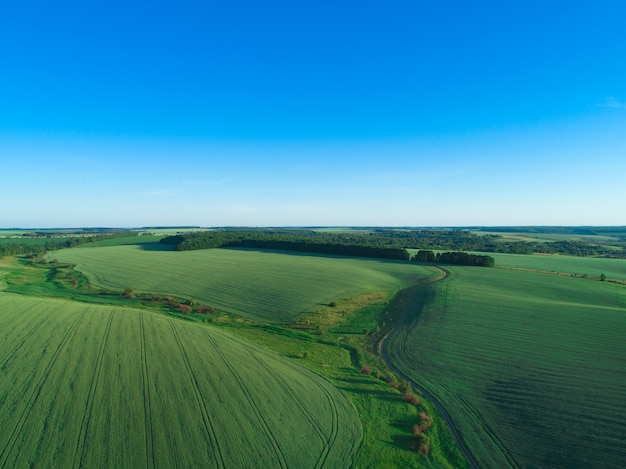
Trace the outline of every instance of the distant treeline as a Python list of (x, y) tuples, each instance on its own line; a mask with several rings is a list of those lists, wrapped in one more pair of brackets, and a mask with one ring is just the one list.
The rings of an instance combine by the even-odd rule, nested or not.
[(167, 237), (161, 240), (162, 243), (175, 245), (178, 251), (213, 248), (225, 248), (242, 247), (320, 253), (348, 256), (379, 258), (402, 260), (409, 260), (410, 256), (406, 249), (371, 245), (351, 243), (344, 239), (340, 240), (334, 236), (318, 236), (317, 234), (305, 235), (301, 231), (288, 233), (280, 232), (269, 232), (251, 231), (243, 232), (221, 231), (211, 231), (185, 234)]
[[(164, 242), (176, 245), (178, 250), (198, 249), (235, 246), (244, 246), (244, 243), (278, 241), (288, 241), (299, 245), (299, 250), (313, 250), (317, 248), (303, 249), (302, 244), (313, 245), (364, 246), (370, 248), (403, 250), (408, 249), (465, 251), (522, 254), (543, 253), (582, 256), (626, 257), (626, 245), (622, 248), (618, 246), (612, 248), (579, 240), (564, 240), (548, 242), (542, 241), (507, 241), (497, 234), (477, 234), (466, 230), (454, 229), (446, 230), (424, 229), (417, 230), (377, 228), (364, 231), (347, 229), (335, 232), (299, 229), (230, 229), (226, 228), (212, 231), (189, 233), (166, 238)], [(260, 244), (245, 244), (249, 247), (261, 247)], [(288, 249), (284, 245), (281, 249)]]
[(451, 252), (435, 253), (429, 250), (419, 250), (411, 259), (412, 261), (423, 262), (433, 262), (458, 265), (474, 266), (491, 267), (495, 267), (495, 261), (493, 257), (485, 255), (480, 255), (463, 252)]
[(122, 231), (108, 234), (82, 235), (78, 237), (60, 238), (53, 238), (47, 239), (48, 235), (35, 236), (31, 234), (23, 236), (31, 240), (38, 237), (42, 238), (42, 243), (22, 243), (13, 241), (16, 238), (10, 238), (10, 241), (4, 243), (5, 239), (0, 239), (0, 257), (8, 256), (23, 255), (34, 257), (40, 256), (50, 251), (74, 247), (99, 241), (116, 238), (134, 236), (138, 236), (138, 232), (128, 231)]

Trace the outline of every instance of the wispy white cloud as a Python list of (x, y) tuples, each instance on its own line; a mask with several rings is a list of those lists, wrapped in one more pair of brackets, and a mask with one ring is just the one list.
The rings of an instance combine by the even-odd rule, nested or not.
[(622, 101), (618, 99), (615, 97), (611, 96), (611, 97), (604, 98), (606, 99), (600, 104), (600, 107), (614, 109), (626, 109), (626, 101)]

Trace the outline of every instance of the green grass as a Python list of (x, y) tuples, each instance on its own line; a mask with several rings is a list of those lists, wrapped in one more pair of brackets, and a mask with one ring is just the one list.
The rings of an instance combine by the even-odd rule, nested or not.
[(626, 457), (626, 424), (623, 417), (626, 413), (626, 290), (623, 286), (586, 279), (532, 272), (464, 267), (448, 267), (452, 275), (444, 281), (429, 287), (432, 291), (425, 303), (420, 303), (416, 295), (400, 333), (389, 343), (389, 356), (403, 372), (437, 396), (452, 417), (481, 467), (622, 467)]
[(0, 292), (0, 429), (0, 467), (243, 467), (349, 467), (361, 440), (361, 425), (355, 411), (341, 392), (318, 374), (240, 338), (209, 327), (139, 310), (48, 299), (36, 299)]
[(75, 264), (94, 284), (111, 289), (120, 290), (129, 287), (137, 291), (154, 292), (192, 298), (202, 303), (252, 319), (280, 323), (290, 322), (316, 310), (332, 301), (370, 290), (397, 290), (420, 282), (432, 274), (427, 267), (408, 262), (352, 258), (265, 251), (222, 249), (176, 252), (156, 243), (137, 246), (118, 246), (94, 248), (78, 248), (54, 252), (49, 257)]

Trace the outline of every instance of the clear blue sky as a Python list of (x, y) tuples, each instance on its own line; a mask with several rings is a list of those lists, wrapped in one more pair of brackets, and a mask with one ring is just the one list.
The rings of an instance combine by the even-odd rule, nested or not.
[(626, 225), (626, 1), (371, 1), (61, 2), (1, 2), (0, 18), (0, 227), (195, 225), (380, 225), (403, 226), (529, 225)]

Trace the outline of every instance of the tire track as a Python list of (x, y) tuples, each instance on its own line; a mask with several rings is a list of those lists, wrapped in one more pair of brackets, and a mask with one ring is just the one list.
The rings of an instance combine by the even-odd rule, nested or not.
[(100, 345), (93, 374), (85, 410), (82, 421), (73, 462), (72, 467), (76, 468), (83, 467), (83, 462), (87, 437), (93, 409), (94, 402), (99, 380), (104, 354), (114, 315), (116, 310), (111, 310)]
[[(223, 361), (226, 366), (233, 375), (239, 384), (241, 390), (246, 396), (251, 407), (270, 442), (280, 463), (280, 467), (285, 468), (289, 467), (278, 442), (270, 427), (265, 420), (261, 411), (256, 403), (256, 401), (251, 394), (243, 381), (215, 342), (213, 338), (209, 335), (207, 331), (203, 331), (211, 345)], [(251, 354), (251, 356), (260, 362), (258, 358)]]
[(322, 391), (328, 402), (332, 412), (331, 419), (331, 429), (330, 433), (327, 437), (324, 431), (316, 420), (311, 417), (309, 413), (289, 388), (287, 384), (282, 377), (269, 367), (269, 365), (249, 351), (248, 352), (253, 358), (270, 373), (278, 379), (284, 386), (304, 413), (308, 420), (314, 427), (319, 436), (325, 444), (324, 448), (314, 467), (319, 468), (324, 466), (330, 452), (334, 446), (338, 435), (339, 421), (339, 414), (333, 398), (327, 389), (320, 383), (316, 381), (313, 383)]
[(0, 467), (6, 467), (7, 460), (15, 445), (18, 437), (21, 433), (31, 411), (41, 392), (41, 391), (60, 355), (62, 350), (80, 321), (86, 314), (87, 308), (85, 308), (77, 317), (67, 330), (63, 338), (54, 352), (40, 379), (34, 387), (32, 392), (26, 400), (26, 404), (19, 418), (17, 423), (14, 427), (5, 447), (0, 454)]
[(172, 320), (168, 319), (168, 322), (172, 330), (173, 335), (178, 345), (187, 373), (192, 385), (197, 403), (200, 409), (204, 425), (212, 447), (214, 451), (214, 456), (218, 467), (225, 468), (226, 466), (223, 455), (220, 449), (217, 437), (215, 430), (211, 424), (208, 411), (202, 397), (198, 383), (193, 371), (179, 335)]
[(0, 364), (5, 365), (8, 361), (34, 333), (38, 329), (51, 317), (53, 313), (49, 313), (46, 317), (42, 319), (26, 333), (22, 339), (15, 345), (13, 349), (8, 352), (5, 356), (0, 359)]
[(329, 404), (332, 413), (331, 420), (331, 432), (329, 436), (325, 450), (323, 451), (315, 465), (316, 469), (324, 467), (325, 464), (332, 449), (335, 445), (339, 430), (339, 414), (334, 400), (326, 388), (325, 388), (319, 383), (315, 384), (321, 389)]
[(323, 466), (336, 440), (338, 432), (338, 413), (334, 401), (325, 388), (315, 381), (315, 385), (320, 388), (322, 392), (328, 401), (332, 412), (331, 419), (331, 430), (328, 436), (326, 434), (320, 424), (315, 420), (301, 403), (301, 398), (298, 398), (289, 388), (288, 384), (273, 370), (264, 361), (250, 353), (257, 362), (261, 364), (270, 373), (282, 383), (284, 387), (293, 398), (302, 411), (309, 422), (312, 426), (324, 445), (321, 453), (314, 467), (319, 468)]
[(146, 465), (147, 469), (154, 468), (154, 440), (151, 402), (149, 374), (147, 360), (147, 356), (144, 321), (144, 312), (141, 312), (139, 316), (140, 324), (140, 331), (141, 353), (144, 402), (144, 425), (146, 452)]
[(327, 438), (323, 429), (321, 426), (302, 403), (301, 400), (294, 392), (282, 376), (270, 367), (267, 363), (260, 359), (249, 350), (247, 350), (248, 354), (254, 359), (257, 360), (259, 364), (265, 368), (267, 372), (271, 374), (278, 382), (282, 383), (282, 389), (292, 398), (294, 403), (297, 405), (306, 419), (313, 428), (315, 432), (320, 439), (322, 443), (327, 443), (328, 438)]

